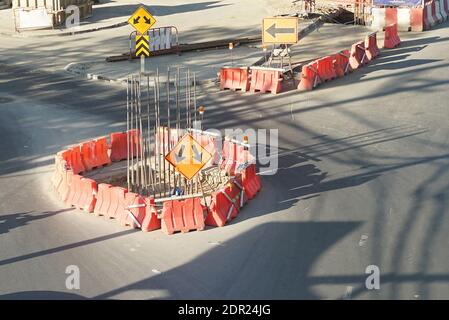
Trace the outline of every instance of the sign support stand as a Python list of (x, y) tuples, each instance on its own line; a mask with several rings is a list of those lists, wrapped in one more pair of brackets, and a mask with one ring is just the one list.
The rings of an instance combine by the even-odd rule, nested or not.
[(142, 54), (140, 57), (140, 73), (143, 75), (145, 72), (145, 58)]

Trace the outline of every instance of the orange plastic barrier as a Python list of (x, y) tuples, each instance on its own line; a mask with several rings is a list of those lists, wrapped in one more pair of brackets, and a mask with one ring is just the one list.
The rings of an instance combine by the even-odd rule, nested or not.
[(67, 149), (65, 150), (64, 150), (57, 152), (56, 156), (58, 157), (58, 156), (62, 158), (66, 163), (66, 169), (71, 169), (71, 163), (70, 165), (71, 159), (71, 150)]
[(94, 209), (94, 214), (98, 215), (99, 216), (105, 216), (108, 214), (110, 205), (111, 203), (111, 191), (112, 185), (104, 183), (99, 183), (101, 184), (98, 184), (97, 196), (97, 200)]
[(126, 159), (127, 159), (127, 136), (126, 132), (115, 132), (110, 134), (111, 150), (111, 152), (110, 157), (111, 161), (120, 161)]
[(338, 76), (337, 75), (334, 68), (334, 60), (332, 56), (327, 56), (316, 60), (317, 64), (317, 68), (318, 74), (321, 80), (324, 81), (329, 81), (336, 78)]
[(281, 92), (281, 83), (283, 80), (283, 69), (270, 68), (258, 67), (250, 67), (251, 72), (250, 91), (254, 93), (254, 92), (259, 91), (262, 93), (270, 92), (274, 94)]
[(60, 151), (55, 155), (62, 157), (61, 158), (66, 161), (69, 166), (70, 164), (70, 160), (71, 158), (70, 154), (72, 152), (68, 149)]
[(80, 145), (81, 157), (84, 168), (89, 171), (95, 168), (103, 166), (111, 163), (108, 154), (108, 147), (106, 137), (101, 137), (103, 138), (98, 138), (93, 140), (82, 142)]
[(129, 192), (125, 194), (124, 205), (121, 209), (121, 211), (117, 217), (119, 221), (122, 226), (130, 226), (133, 228), (141, 228), (145, 217), (146, 211), (146, 203), (143, 197), (136, 193)]
[(109, 189), (110, 193), (110, 204), (108, 208), (107, 213), (103, 215), (107, 218), (119, 218), (119, 216), (124, 206), (125, 198), (125, 194), (127, 193), (127, 189), (126, 188), (116, 187), (112, 187)]
[(69, 194), (70, 189), (70, 185), (73, 174), (73, 170), (65, 170), (65, 171), (61, 176), (62, 179), (56, 190), (59, 196), (59, 199), (64, 202), (66, 201)]
[(243, 171), (242, 172), (242, 185), (245, 192), (247, 198), (249, 199), (253, 199), (259, 190), (261, 189), (261, 185), (260, 178), (256, 173), (256, 168), (255, 164), (253, 164), (249, 166)]
[(76, 174), (82, 173), (86, 171), (87, 171), (83, 164), (81, 154), (80, 146), (78, 145), (70, 147), (70, 165), (75, 175)]
[(365, 50), (366, 56), (368, 61), (372, 61), (375, 58), (380, 54), (380, 51), (377, 45), (377, 31), (366, 36), (364, 46), (365, 46)]
[(362, 66), (367, 63), (366, 55), (365, 50), (364, 41), (363, 41), (356, 43), (351, 46), (351, 49), (349, 61), (351, 68), (354, 70)]
[(385, 24), (387, 25), (395, 23), (397, 23), (398, 19), (398, 8), (385, 8)]
[(87, 178), (82, 178), (80, 186), (80, 195), (77, 201), (74, 205), (78, 208), (83, 210), (89, 213), (93, 213), (96, 202), (97, 185), (95, 180)]
[(83, 164), (86, 170), (89, 171), (96, 167), (95, 150), (95, 142), (96, 141), (93, 140), (89, 141), (81, 142), (80, 147), (82, 159)]
[(397, 24), (392, 24), (390, 25), (385, 27), (384, 46), (384, 48), (388, 48), (389, 49), (394, 48), (400, 45), (401, 42), (397, 32)]
[(230, 89), (233, 90), (240, 90), (244, 92), (249, 91), (249, 72), (247, 67), (222, 67), (220, 70), (220, 90)]
[(230, 141), (225, 140), (223, 141), (222, 156), (219, 165), (221, 170), (225, 171), (228, 175), (234, 175), (236, 167), (237, 152), (237, 148), (236, 144)]
[(69, 190), (65, 203), (70, 206), (74, 206), (79, 203), (79, 200), (81, 196), (82, 190), (81, 179), (83, 179), (83, 177), (77, 174), (74, 174), (68, 177), (69, 181)]
[(145, 217), (142, 223), (141, 230), (147, 232), (159, 229), (161, 228), (161, 221), (158, 217), (157, 215), (157, 211), (155, 207), (155, 203), (153, 198), (144, 198), (146, 204)]
[(207, 216), (205, 222), (208, 225), (221, 227), (225, 225), (227, 221), (228, 221), (236, 217), (238, 214), (240, 206), (240, 189), (235, 183), (230, 181), (223, 190), (217, 191), (212, 194), (211, 198), (211, 202)]
[(166, 201), (164, 202), (161, 216), (161, 228), (163, 232), (169, 235), (179, 231), (184, 233), (193, 230), (204, 230), (204, 221), (203, 208), (200, 201), (200, 198), (191, 198), (183, 201), (176, 200)]
[(105, 137), (100, 137), (95, 139), (95, 155), (97, 167), (107, 165), (111, 163), (111, 160), (108, 154), (109, 147), (108, 146), (107, 138)]
[(53, 187), (57, 190), (63, 181), (63, 177), (66, 173), (66, 162), (62, 157), (62, 156), (57, 154), (55, 157), (55, 166), (51, 180), (52, 182)]
[(342, 77), (346, 74), (353, 71), (352, 70), (352, 69), (349, 62), (350, 52), (349, 50), (343, 50), (334, 55), (333, 55), (335, 71), (338, 77)]
[[(422, 32), (424, 30), (426, 11), (425, 13), (425, 9), (421, 8), (410, 8), (411, 32), (412, 31)], [(424, 8), (428, 7), (426, 4)], [(449, 10), (446, 11), (449, 13)]]
[(311, 90), (317, 86), (321, 81), (316, 68), (313, 64), (309, 63), (309, 64), (303, 66), (302, 69), (301, 74), (301, 78), (298, 86), (298, 90), (310, 91)]

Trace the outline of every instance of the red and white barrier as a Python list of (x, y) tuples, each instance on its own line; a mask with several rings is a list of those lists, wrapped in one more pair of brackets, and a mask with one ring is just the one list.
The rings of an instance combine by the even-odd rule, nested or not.
[(448, 19), (449, 15), (449, 0), (432, 0), (425, 3), (423, 7), (413, 8), (379, 8), (375, 7), (371, 9), (371, 28), (381, 31), (387, 26), (393, 24), (397, 24), (398, 31), (418, 31), (429, 30), (434, 26)]
[(371, 23), (371, 27), (376, 30), (382, 31), (386, 25), (397, 24), (399, 31), (410, 31), (412, 27), (411, 14), (411, 8), (372, 8), (371, 15), (372, 18)]
[(447, 10), (447, 0), (438, 0), (439, 8), (439, 12), (444, 22), (445, 21), (448, 19), (449, 12)]

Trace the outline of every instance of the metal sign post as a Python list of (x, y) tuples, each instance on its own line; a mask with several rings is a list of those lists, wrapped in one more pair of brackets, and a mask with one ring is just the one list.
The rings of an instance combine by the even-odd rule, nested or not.
[(131, 16), (128, 20), (128, 23), (137, 31), (136, 40), (136, 57), (140, 57), (140, 73), (143, 74), (145, 73), (145, 57), (149, 57), (150, 50), (149, 45), (149, 35), (145, 33), (156, 23), (156, 19), (152, 15), (144, 6), (140, 6)]
[(145, 73), (145, 56), (141, 55), (140, 58), (140, 73), (143, 74)]

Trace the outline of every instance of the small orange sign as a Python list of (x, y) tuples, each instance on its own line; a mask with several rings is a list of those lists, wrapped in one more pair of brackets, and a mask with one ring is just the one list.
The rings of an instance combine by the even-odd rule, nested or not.
[(179, 172), (189, 180), (193, 178), (204, 166), (213, 156), (204, 148), (189, 134), (188, 134), (183, 137), (173, 149), (165, 156), (165, 159), (173, 165), (177, 170)]

